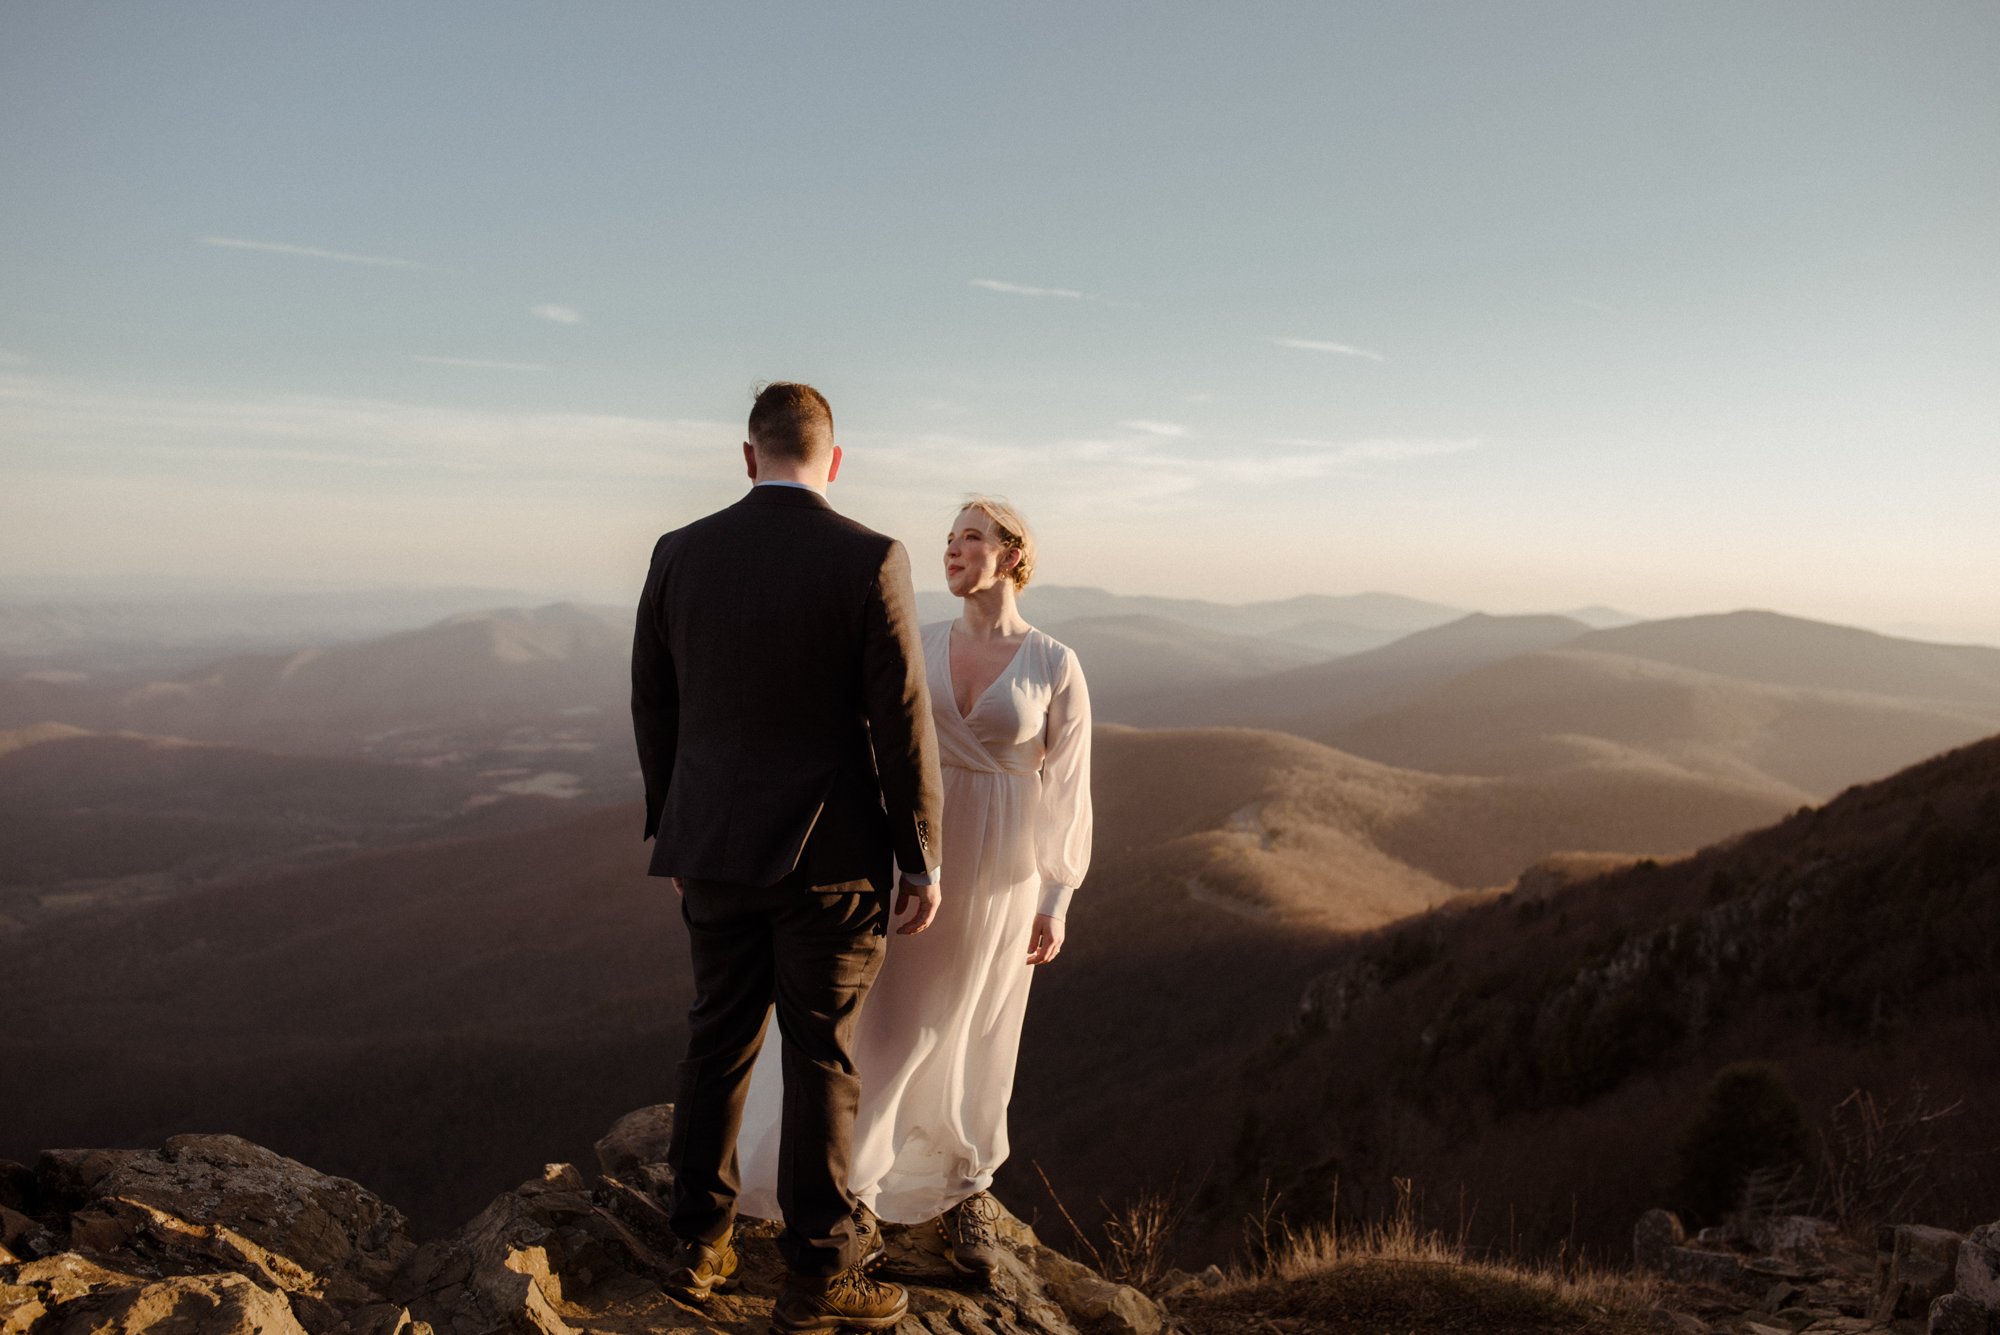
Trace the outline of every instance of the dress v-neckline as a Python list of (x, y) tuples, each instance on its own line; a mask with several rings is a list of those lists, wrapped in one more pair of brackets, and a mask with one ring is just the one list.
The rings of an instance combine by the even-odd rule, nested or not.
[(946, 642), (944, 660), (947, 688), (955, 711), (961, 721), (967, 721), (987, 695), (1010, 674), (1023, 653), (1030, 638), (1037, 630), (1032, 626), (1024, 633), (1020, 644), (995, 677), (980, 691), (974, 695), (966, 707), (960, 709), (952, 669), (952, 651), (955, 623), (947, 622), (945, 626)]

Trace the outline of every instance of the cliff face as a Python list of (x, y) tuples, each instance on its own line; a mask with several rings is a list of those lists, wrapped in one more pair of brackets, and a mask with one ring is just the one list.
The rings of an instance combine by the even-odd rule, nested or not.
[[(783, 1276), (772, 1225), (745, 1220), (737, 1234), (745, 1266), (743, 1289), (697, 1310), (668, 1297), (657, 1287), (673, 1244), (653, 1192), (668, 1179), (661, 1163), (672, 1110), (661, 1106), (628, 1115), (598, 1144), (599, 1173), (559, 1163), (500, 1197), (456, 1232), (419, 1247), (398, 1211), (352, 1181), (328, 1176), (235, 1136), (183, 1135), (154, 1150), (57, 1150), (0, 1171), (0, 1331), (7, 1335), (67, 1335), (71, 1332), (227, 1332), (263, 1335), (579, 1335), (585, 1330), (764, 1332)], [(883, 1274), (910, 1286), (911, 1313), (899, 1329), (1021, 1335), (1156, 1334), (1164, 1322), (1153, 1302), (1042, 1246), (1028, 1226), (1003, 1214), (1003, 1261), (988, 1290), (962, 1287), (943, 1257), (934, 1228), (889, 1229)]]
[(1960, 1110), (1920, 1124), (1925, 1157), (1937, 1165), (1913, 1209), (1960, 1230), (1986, 1219), (1999, 1184), (1991, 1130), (2000, 1114), (2000, 1070), (1990, 1058), (2000, 1037), (2000, 737), (1940, 757), (1679, 861), (1639, 863), (1560, 886), (1529, 877), (1512, 892), (1447, 906), (1345, 945), (1304, 991), (1295, 1020), (1258, 1050), (1235, 1116), (1239, 1148), (1213, 1192), (1225, 1225), (1254, 1207), (1267, 1180), (1302, 1217), (1321, 1218), (1333, 1201), (1365, 1218), (1383, 1207), (1365, 1193), (1394, 1176), (1414, 1177), (1442, 1203), (1486, 1204), (1476, 1240), (1547, 1247), (1573, 1237), (1599, 1254), (1617, 1254), (1633, 1216), (1662, 1200), (1684, 1206), (1673, 1148), (1717, 1069), (1743, 1059), (1781, 1064), (1807, 1121), (1840, 1145), (1840, 1109), (1856, 1090), (1882, 1105)]

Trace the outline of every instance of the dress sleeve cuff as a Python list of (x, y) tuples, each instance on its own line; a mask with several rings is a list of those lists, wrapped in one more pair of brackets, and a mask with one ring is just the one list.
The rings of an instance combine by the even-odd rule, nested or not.
[(1065, 918), (1067, 906), (1073, 893), (1073, 887), (1065, 886), (1058, 882), (1044, 881), (1038, 912), (1043, 915), (1058, 918)]

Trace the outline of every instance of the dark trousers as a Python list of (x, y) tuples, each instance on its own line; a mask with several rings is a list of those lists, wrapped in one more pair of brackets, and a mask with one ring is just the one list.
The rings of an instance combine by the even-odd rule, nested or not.
[(679, 1089), (668, 1156), (675, 1178), (670, 1224), (682, 1238), (712, 1243), (732, 1224), (740, 1181), (735, 1147), (752, 1067), (764, 1040), (767, 1014), (774, 1003), (782, 1039), (783, 1104), (777, 1192), (786, 1223), (778, 1247), (793, 1272), (826, 1277), (850, 1267), (860, 1260), (851, 1219), (854, 1202), (848, 1188), (852, 1127), (860, 1088), (850, 1055), (857, 1012), (882, 963), (884, 940), (878, 933), (888, 905), (866, 882), (812, 889), (796, 875), (769, 888), (690, 879), (685, 884), (681, 914), (689, 929), (695, 991), (687, 1056), (679, 1067)]

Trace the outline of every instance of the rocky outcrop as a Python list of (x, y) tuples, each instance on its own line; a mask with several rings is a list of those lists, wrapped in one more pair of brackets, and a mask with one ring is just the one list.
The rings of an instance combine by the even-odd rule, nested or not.
[(2000, 1335), (2000, 1221), (1965, 1234), (1913, 1224), (1883, 1228), (1873, 1256), (1852, 1246), (1827, 1221), (1788, 1214), (1741, 1218), (1686, 1239), (1678, 1217), (1662, 1209), (1642, 1215), (1634, 1230), (1635, 1265), (1662, 1277), (1659, 1328), (1683, 1335), (1728, 1331), (1741, 1335), (1914, 1335)]
[(1883, 1323), (1900, 1317), (1926, 1318), (1934, 1300), (1954, 1291), (1957, 1260), (1963, 1236), (1949, 1230), (1917, 1225), (1902, 1225), (1885, 1228), (1878, 1244), (1878, 1273), (1876, 1295), (1870, 1317)]
[(1953, 1288), (1933, 1298), (1927, 1313), (1929, 1335), (2000, 1335), (2000, 1221), (1980, 1226), (1960, 1240), (1953, 1267)]
[[(661, 1159), (671, 1127), (671, 1107), (628, 1114), (597, 1145), (600, 1175), (558, 1163), (497, 1199), (458, 1232), (418, 1247), (395, 1210), (353, 1182), (327, 1176), (234, 1136), (177, 1136), (158, 1151), (58, 1151), (43, 1155), (32, 1173), (0, 1174), (0, 1221), (7, 1241), (0, 1257), (0, 1335), (181, 1335), (185, 1332), (254, 1335), (578, 1335), (587, 1330), (764, 1332), (783, 1277), (774, 1225), (745, 1220), (738, 1231), (744, 1286), (698, 1310), (668, 1298), (657, 1286), (674, 1245), (654, 1189), (668, 1177)], [(1002, 1211), (1002, 1261), (988, 1286), (969, 1286), (947, 1263), (936, 1227), (887, 1228), (884, 1274), (910, 1287), (911, 1312), (899, 1331), (995, 1335), (1161, 1335), (1166, 1321), (1153, 1301), (1043, 1246), (1028, 1225)]]

